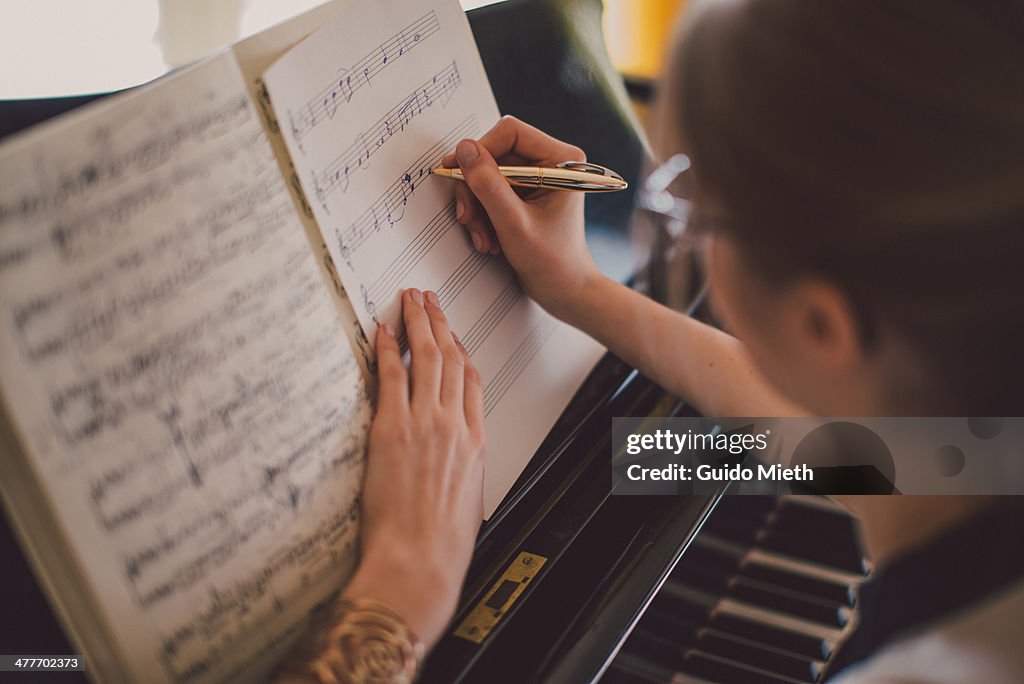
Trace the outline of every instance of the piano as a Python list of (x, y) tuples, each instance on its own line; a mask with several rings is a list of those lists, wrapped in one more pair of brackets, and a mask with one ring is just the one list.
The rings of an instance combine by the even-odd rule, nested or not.
[(421, 682), (605, 682), (609, 684), (795, 683), (820, 681), (834, 651), (856, 623), (856, 588), (870, 569), (859, 549), (855, 523), (840, 507), (821, 497), (716, 494), (711, 496), (615, 496), (611, 494), (610, 417), (694, 415), (686, 406), (610, 355), (598, 366), (495, 516), (483, 527), (456, 619), (426, 662)]
[[(421, 682), (437, 684), (511, 682), (587, 683), (786, 683), (819, 681), (835, 649), (856, 622), (856, 588), (868, 571), (857, 544), (854, 521), (823, 498), (734, 495), (617, 497), (611, 494), (611, 418), (615, 416), (693, 416), (695, 411), (610, 354), (597, 365), (493, 517), (482, 527), (456, 618), (423, 667)], [(587, 149), (592, 158), (623, 172), (635, 187), (646, 152), (622, 84), (603, 50), (600, 0), (520, 0), (477, 9), (469, 14), (500, 108)], [(4, 598), (9, 614), (23, 617), (4, 623), (0, 640), (9, 652), (72, 653), (3, 520), (0, 526), (0, 550), (5, 558)], [(40, 101), (0, 102), (0, 136), (80, 105), (97, 96)], [(624, 234), (633, 199), (626, 192), (587, 201), (588, 229)], [(82, 682), (81, 673), (61, 673), (37, 681)], [(531, 88), (522, 88), (522, 73), (531, 73)], [(566, 88), (565, 79), (588, 89)]]

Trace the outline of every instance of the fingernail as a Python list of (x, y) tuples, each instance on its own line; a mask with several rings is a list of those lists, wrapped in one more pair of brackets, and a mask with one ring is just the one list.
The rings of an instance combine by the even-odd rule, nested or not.
[(435, 307), (440, 308), (440, 302), (438, 297), (436, 293), (432, 291), (428, 291), (425, 293), (425, 297), (428, 302)]
[(387, 323), (383, 323), (381, 326), (381, 330), (385, 336), (392, 338), (396, 337), (395, 336), (395, 329), (391, 324)]
[(478, 252), (482, 251), (482, 244), (480, 236), (478, 233), (471, 233), (471, 237), (474, 247)]
[(456, 155), (460, 166), (466, 166), (472, 163), (479, 155), (478, 151), (474, 142), (467, 140), (463, 140), (458, 145), (456, 149)]
[(456, 217), (459, 222), (463, 222), (463, 217), (465, 209), (464, 204), (460, 199), (456, 203)]
[(422, 292), (412, 287), (409, 291), (410, 297), (415, 304), (423, 304), (423, 297)]

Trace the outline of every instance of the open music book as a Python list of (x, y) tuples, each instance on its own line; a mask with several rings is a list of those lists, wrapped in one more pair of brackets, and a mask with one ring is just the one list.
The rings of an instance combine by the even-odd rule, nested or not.
[(399, 323), (401, 288), (434, 289), (484, 379), (488, 431), (485, 508), (490, 516), (603, 350), (594, 341), (549, 317), (523, 294), (503, 258), (477, 254), (454, 219), (451, 182), (428, 173), (460, 138), (482, 135), (499, 117), (465, 17), (456, 0), (341, 0), (286, 23), (154, 84), (103, 100), (0, 144), (0, 484), (6, 509), (49, 597), (93, 679), (105, 682), (226, 682), (261, 680), (301, 631), (309, 611), (342, 586), (358, 559), (358, 503), (373, 390), (373, 334), (379, 322)]

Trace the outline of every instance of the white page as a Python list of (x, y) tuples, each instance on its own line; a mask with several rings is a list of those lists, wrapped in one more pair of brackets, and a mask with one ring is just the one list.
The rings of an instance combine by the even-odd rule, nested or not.
[(456, 0), (364, 0), (349, 7), (277, 62), (264, 74), (270, 98), (304, 190), (357, 315), (371, 340), (380, 322), (400, 323), (400, 291), (408, 286), (437, 291), (452, 326), (467, 347), (484, 380), (488, 438), (484, 504), (486, 517), (496, 508), (603, 350), (594, 340), (552, 318), (524, 296), (503, 257), (477, 254), (454, 217), (453, 182), (429, 174), (463, 137), (478, 137), (496, 122), (499, 115), (466, 18)]
[(362, 376), (233, 55), (225, 54), (151, 88), (79, 112), (0, 146), (0, 343), (0, 394), (55, 511), (128, 665), (92, 673), (100, 682), (255, 681), (265, 676), (309, 610), (348, 577), (356, 559), (357, 505), (370, 412)]

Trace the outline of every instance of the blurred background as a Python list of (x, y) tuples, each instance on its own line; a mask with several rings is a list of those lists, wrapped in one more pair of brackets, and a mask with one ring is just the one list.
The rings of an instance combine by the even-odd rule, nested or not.
[[(51, 97), (112, 91), (150, 81), (173, 68), (195, 61), (215, 50), (320, 4), (324, 0), (88, 0), (5, 0), (0, 25), (0, 99)], [(613, 63), (631, 82), (642, 85), (660, 73), (666, 41), (676, 14), (685, 0), (605, 0), (604, 34)], [(460, 0), (466, 9), (513, 0)]]

